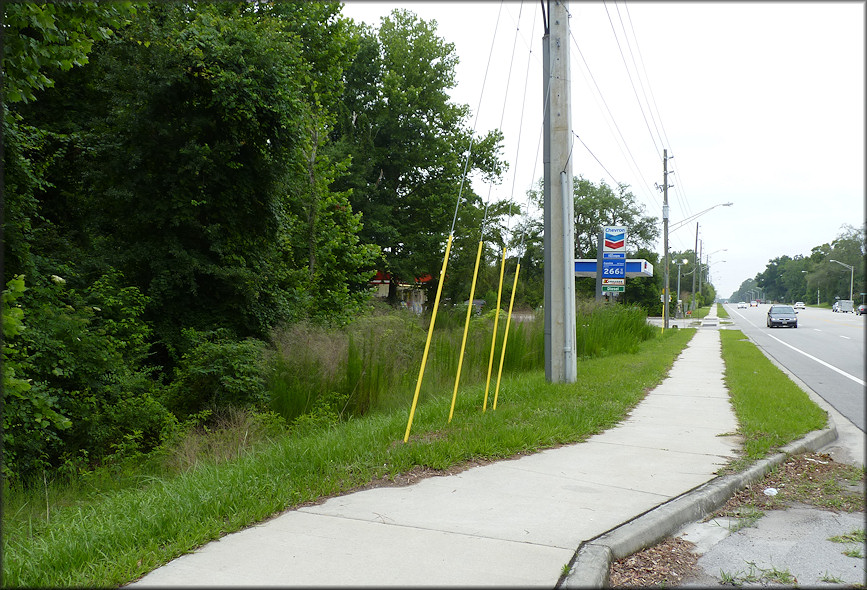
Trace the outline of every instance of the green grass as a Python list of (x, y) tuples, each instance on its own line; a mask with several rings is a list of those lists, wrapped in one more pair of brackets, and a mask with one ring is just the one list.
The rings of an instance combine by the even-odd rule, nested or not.
[(763, 353), (738, 330), (721, 330), (722, 353), (725, 364), (725, 382), (729, 390), (734, 410), (740, 424), (739, 433), (744, 437), (744, 446), (739, 468), (764, 457), (770, 452), (812, 431), (824, 428), (827, 424), (827, 415), (787, 376), (765, 357)]
[(722, 304), (717, 303), (717, 313), (719, 318), (723, 319), (728, 318), (730, 317), (728, 313)]
[(710, 306), (702, 306), (693, 311), (690, 317), (693, 319), (701, 319), (707, 316), (710, 310)]
[(675, 359), (693, 335), (695, 330), (673, 330), (636, 346), (637, 354), (614, 354), (580, 361), (576, 384), (548, 384), (540, 370), (508, 375), (502, 381), (497, 410), (481, 411), (484, 383), (468, 384), (460, 390), (452, 423), (447, 421), (452, 389), (432, 394), (417, 407), (410, 441), (403, 443), (410, 399), (398, 408), (376, 411), (335, 424), (304, 423), (285, 435), (244, 449), (229, 457), (196, 459), (187, 469), (173, 475), (156, 476), (149, 470), (126, 486), (85, 491), (53, 505), (51, 495), (42, 511), (42, 490), (4, 490), (3, 576), (6, 586), (116, 586), (125, 584), (196, 547), (300, 504), (357, 488), (375, 479), (405, 473), (419, 467), (443, 469), (475, 459), (496, 460), (582, 440), (617, 424), (667, 373)]

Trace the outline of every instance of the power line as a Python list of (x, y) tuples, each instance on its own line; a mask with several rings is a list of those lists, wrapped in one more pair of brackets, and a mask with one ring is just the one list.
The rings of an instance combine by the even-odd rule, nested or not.
[(645, 102), (648, 106), (648, 110), (654, 125), (657, 134), (662, 144), (662, 136), (657, 125), (656, 119), (653, 115), (653, 111), (651, 108), (650, 101), (648, 100), (646, 91), (635, 59), (635, 55), (632, 48), (619, 8), (615, 1), (615, 6), (627, 46), (639, 83), (641, 87)]
[(603, 0), (603, 4), (617, 44), (622, 59), (632, 88), (641, 113), (646, 125), (649, 134), (660, 159), (662, 157), (656, 139), (651, 131), (650, 126), (644, 111), (644, 108), (639, 97), (626, 60), (612, 20), (606, 3)]
[[(613, 115), (595, 78), (592, 73), (586, 60), (578, 45), (577, 41), (570, 31), (571, 38), (574, 45), (597, 92), (606, 110), (611, 121), (616, 129), (621, 141), (627, 152), (636, 172), (644, 184), (643, 188), (646, 190), (651, 186), (644, 177), (639, 166), (636, 161)], [(661, 206), (657, 202), (657, 206), (661, 211)], [(650, 192), (651, 196), (654, 193)]]
[[(635, 44), (636, 49), (644, 76), (647, 81), (647, 87), (650, 93), (651, 101), (651, 106), (655, 109), (659, 123), (662, 128), (662, 132), (665, 139), (665, 144), (671, 147), (672, 145), (667, 135), (663, 120), (659, 111), (658, 106), (643, 59), (639, 44), (631, 18), (628, 5), (624, 1), (624, 7)], [(685, 217), (689, 216), (692, 212), (685, 191), (682, 186), (683, 182), (679, 170), (678, 172), (679, 183), (675, 185), (675, 192), (680, 192), (683, 197), (683, 204), (685, 208), (683, 212)]]
[(475, 135), (476, 125), (478, 124), (479, 114), (481, 110), (482, 99), (489, 71), (499, 24), (500, 16), (504, 4), (502, 0), (498, 11), (497, 20), (495, 24), (488, 60), (480, 94), (478, 106), (466, 158), (463, 172), (457, 198), (450, 234), (453, 234), (456, 223), (461, 198), (464, 184), (466, 180), (467, 171), (470, 159), (473, 142)]
[(573, 131), (573, 135), (579, 140), (588, 152), (599, 164), (605, 171), (618, 187), (623, 186), (614, 176), (602, 163), (590, 149), (577, 133)]

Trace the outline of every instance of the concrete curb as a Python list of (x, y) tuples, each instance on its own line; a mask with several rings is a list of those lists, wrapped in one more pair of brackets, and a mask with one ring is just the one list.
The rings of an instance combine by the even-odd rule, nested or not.
[(576, 551), (569, 572), (558, 584), (557, 588), (599, 588), (608, 586), (610, 563), (657, 543), (674, 533), (684, 525), (701, 519), (720, 507), (739, 490), (762, 478), (769, 470), (785, 461), (788, 456), (821, 449), (837, 439), (836, 425), (829, 415), (830, 428), (812, 432), (800, 439), (782, 448), (781, 452), (760, 461), (741, 473), (717, 477), (593, 539), (583, 542)]

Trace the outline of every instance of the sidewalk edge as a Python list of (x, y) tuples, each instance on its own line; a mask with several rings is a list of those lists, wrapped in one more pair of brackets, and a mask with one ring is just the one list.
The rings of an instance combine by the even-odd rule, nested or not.
[(593, 539), (581, 543), (572, 559), (569, 572), (557, 584), (556, 588), (600, 588), (608, 586), (610, 566), (612, 562), (655, 544), (674, 533), (684, 525), (701, 519), (720, 507), (736, 492), (760, 479), (772, 468), (784, 462), (788, 456), (807, 451), (816, 451), (837, 440), (837, 428), (832, 418), (828, 415), (829, 427), (823, 430), (811, 432), (802, 438), (781, 448), (780, 452), (770, 457), (759, 461), (743, 472), (717, 477), (660, 505)]

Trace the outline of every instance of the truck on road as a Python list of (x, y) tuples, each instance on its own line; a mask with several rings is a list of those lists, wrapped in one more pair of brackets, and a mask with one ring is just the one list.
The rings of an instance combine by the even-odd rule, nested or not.
[(853, 300), (838, 300), (832, 307), (832, 311), (836, 312), (853, 313), (854, 309)]

